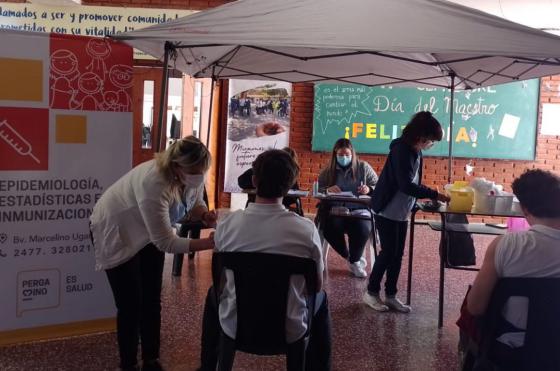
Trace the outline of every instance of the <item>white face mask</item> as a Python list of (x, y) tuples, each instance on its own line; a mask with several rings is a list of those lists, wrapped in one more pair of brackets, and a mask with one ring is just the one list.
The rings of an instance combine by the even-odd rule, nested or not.
[(203, 184), (205, 179), (204, 174), (191, 174), (179, 173), (179, 179), (184, 186), (188, 188), (197, 188), (201, 185)]

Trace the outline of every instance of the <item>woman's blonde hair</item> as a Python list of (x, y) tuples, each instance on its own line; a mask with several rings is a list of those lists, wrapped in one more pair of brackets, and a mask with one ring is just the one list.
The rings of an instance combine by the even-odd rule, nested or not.
[(197, 138), (193, 136), (189, 136), (176, 141), (169, 146), (164, 152), (156, 153), (155, 158), (156, 164), (160, 172), (168, 182), (172, 191), (179, 196), (181, 184), (179, 180), (176, 176), (173, 170), (173, 164), (186, 171), (200, 170), (203, 174), (210, 168), (211, 162), (211, 155), (206, 146)]

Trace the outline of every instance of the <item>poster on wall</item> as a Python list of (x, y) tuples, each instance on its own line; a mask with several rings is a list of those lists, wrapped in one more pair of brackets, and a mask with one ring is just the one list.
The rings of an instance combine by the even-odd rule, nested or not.
[(111, 293), (104, 273), (94, 271), (94, 256), (89, 234), (88, 220), (96, 201), (105, 189), (132, 167), (132, 115), (131, 110), (132, 48), (104, 39), (0, 30), (0, 151), (0, 269), (1, 273), (0, 332), (20, 329), (114, 317), (115, 311)]
[(291, 84), (284, 82), (274, 81), (230, 80), (229, 84), (226, 158), (224, 191), (233, 193), (242, 191), (238, 185), (237, 178), (250, 167), (257, 156), (265, 150), (274, 148), (281, 149), (289, 145), (291, 92)]
[[(453, 141), (453, 155), (457, 157), (529, 160), (533, 160), (535, 155), (536, 131), (537, 125), (540, 83), (539, 79), (534, 79), (456, 92), (452, 103), (449, 90), (441, 88), (383, 86), (371, 87), (346, 84), (315, 84), (312, 149), (316, 151), (330, 151), (335, 141), (343, 136), (350, 139), (357, 151), (363, 153), (388, 154), (390, 141), (401, 135), (403, 127), (417, 111), (431, 111), (444, 128), (444, 138), (424, 153), (429, 156), (447, 156), (449, 139)], [(451, 109), (453, 109), (453, 133), (450, 133), (449, 120)]]

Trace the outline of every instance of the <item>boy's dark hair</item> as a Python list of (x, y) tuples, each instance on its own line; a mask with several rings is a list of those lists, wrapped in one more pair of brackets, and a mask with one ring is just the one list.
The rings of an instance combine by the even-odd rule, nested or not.
[(441, 141), (443, 134), (442, 128), (438, 120), (428, 111), (422, 111), (415, 114), (403, 130), (401, 138), (406, 143), (411, 146), (415, 145), (423, 139), (435, 141)]
[(295, 182), (299, 174), (299, 166), (289, 154), (282, 150), (268, 150), (262, 153), (257, 157), (252, 166), (255, 179), (257, 196), (265, 198), (275, 198), (284, 197)]
[(541, 218), (560, 218), (560, 177), (552, 172), (537, 169), (532, 170), (528, 170), (515, 180), (512, 184), (513, 192), (520, 202), (520, 203), (531, 215)]

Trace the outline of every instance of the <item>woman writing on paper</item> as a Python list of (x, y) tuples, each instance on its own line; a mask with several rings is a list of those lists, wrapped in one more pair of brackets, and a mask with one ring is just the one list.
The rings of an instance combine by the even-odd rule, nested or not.
[[(435, 142), (442, 139), (443, 133), (440, 123), (434, 118), (430, 112), (419, 112), (413, 116), (411, 120), (404, 129), (402, 135), (390, 143), (390, 151), (376, 187), (372, 196), (372, 207), (375, 214), (375, 221), (380, 240), (381, 250), (375, 261), (366, 292), (363, 297), (364, 302), (373, 309), (379, 311), (386, 311), (390, 309), (405, 313), (410, 312), (411, 308), (396, 299), (397, 283), (400, 271), (410, 213), (415, 203), (417, 198), (428, 198), (443, 201), (450, 201), (447, 196), (425, 186), (421, 185), (422, 175), (422, 151), (430, 148)], [(380, 298), (380, 283), (386, 272), (385, 291), (385, 303)]]
[(161, 310), (160, 296), (162, 287), (162, 275), (164, 263), (164, 253), (183, 253), (214, 248), (213, 238), (191, 240), (178, 237), (172, 227), (171, 216), (180, 202), (192, 220), (201, 220), (209, 226), (215, 226), (216, 218), (215, 212), (209, 212), (203, 200), (204, 184), (204, 175), (210, 167), (211, 156), (207, 148), (195, 137), (189, 136), (172, 144), (166, 151), (157, 154), (154, 159), (136, 166), (107, 189), (97, 203), (90, 218), (90, 225), (95, 254), (96, 270), (105, 270), (112, 291), (117, 309), (117, 336), (120, 358), (120, 369), (125, 370), (137, 370), (137, 351), (140, 338), (144, 371), (162, 369), (159, 361)]
[[(359, 160), (349, 139), (340, 138), (334, 145), (329, 165), (321, 171), (318, 181), (320, 190), (333, 194), (344, 192), (351, 192), (356, 195), (370, 195), (377, 181), (377, 175), (369, 164)], [(332, 247), (344, 258), (348, 260), (351, 273), (355, 276), (362, 278), (367, 277), (366, 266), (366, 259), (362, 257), (366, 243), (371, 234), (371, 223), (367, 220), (334, 217), (328, 215), (330, 210), (321, 204), (319, 212), (324, 220), (322, 231), (325, 238)], [(355, 205), (353, 209), (359, 209), (360, 205)], [(344, 236), (348, 235), (348, 245)], [(333, 207), (333, 202), (328, 204)], [(349, 208), (353, 207), (348, 203)]]

